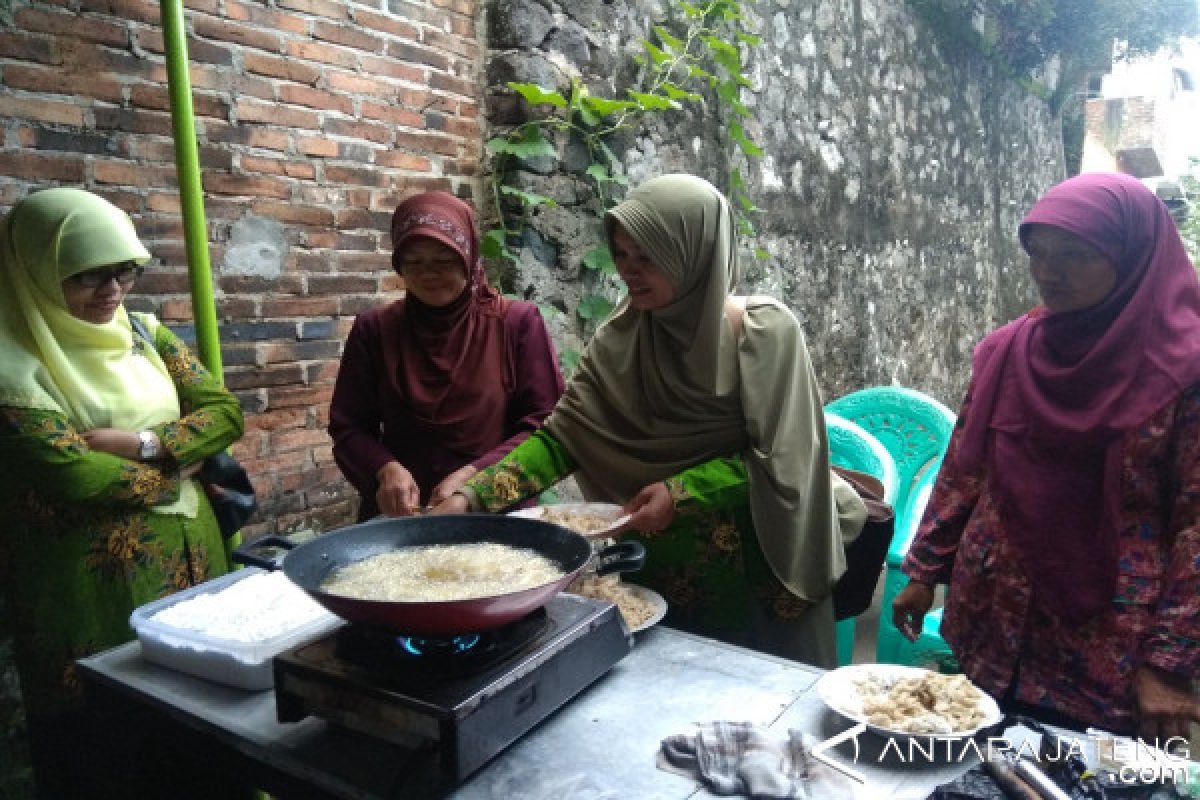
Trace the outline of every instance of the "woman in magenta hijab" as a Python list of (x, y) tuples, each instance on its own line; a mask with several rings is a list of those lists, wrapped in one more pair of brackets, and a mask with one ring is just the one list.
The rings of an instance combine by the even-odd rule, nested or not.
[(563, 383), (550, 337), (535, 304), (506, 299), (488, 285), (479, 254), (474, 211), (458, 197), (442, 192), (427, 192), (404, 200), (392, 217), (393, 266), (405, 280), (406, 296), (389, 305), (358, 315), (347, 340), (331, 404), (329, 426), (336, 463), (361, 496), (359, 521), (379, 515), (402, 516), (441, 501), (480, 469), (493, 464), (540, 426), (563, 392)]
[(968, 676), (1010, 709), (1078, 729), (1093, 726), (1161, 741), (1188, 734), (1188, 723), (1200, 717), (1191, 684), (1200, 669), (1200, 287), (1173, 221), (1159, 199), (1132, 176), (1087, 173), (1054, 186), (1034, 205), (1018, 230), (1043, 305), (987, 336), (975, 350), (971, 383), (925, 516), (902, 568), (912, 581), (894, 600), (895, 625), (913, 639), (931, 605), (934, 584), (949, 584), (941, 631)]

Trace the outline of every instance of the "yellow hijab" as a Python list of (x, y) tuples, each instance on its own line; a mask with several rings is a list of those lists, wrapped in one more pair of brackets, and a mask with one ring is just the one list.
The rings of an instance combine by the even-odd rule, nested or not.
[[(164, 363), (152, 346), (133, 348), (133, 331), (123, 305), (108, 324), (94, 324), (75, 317), (68, 310), (62, 288), (65, 278), (98, 267), (130, 261), (142, 264), (150, 259), (128, 216), (105, 199), (80, 189), (58, 188), (35, 192), (16, 205), (0, 222), (0, 404), (61, 413), (80, 431), (109, 427), (135, 431), (180, 418), (180, 408), (175, 388)], [(198, 505), (194, 487), (187, 481), (177, 502), (155, 510), (194, 516)]]
[(623, 503), (644, 486), (711, 459), (741, 454), (748, 467), (751, 508), (759, 541), (772, 570), (792, 592), (813, 602), (823, 599), (844, 570), (843, 539), (856, 537), (865, 519), (865, 509), (850, 488), (831, 474), (820, 396), (798, 324), (785, 306), (768, 298), (749, 299), (740, 343), (726, 318), (726, 300), (740, 277), (733, 215), (725, 198), (708, 182), (691, 175), (666, 175), (643, 183), (605, 217), (610, 234), (618, 223), (669, 278), (676, 297), (667, 307), (646, 313), (633, 308), (626, 298), (592, 338), (562, 398), (545, 425), (580, 465), (577, 479), (587, 497)]

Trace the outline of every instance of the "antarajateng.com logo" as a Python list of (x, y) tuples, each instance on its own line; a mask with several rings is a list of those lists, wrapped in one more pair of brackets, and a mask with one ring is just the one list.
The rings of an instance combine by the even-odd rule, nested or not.
[[(1118, 783), (1135, 785), (1187, 783), (1188, 777), (1189, 741), (1182, 736), (1146, 741), (1090, 733), (1084, 736), (1067, 737), (1059, 736), (1053, 746), (1040, 748), (1030, 739), (1013, 740), (1002, 736), (991, 736), (984, 738), (939, 738), (931, 736), (880, 737), (884, 745), (873, 759), (876, 763), (929, 764), (1030, 761), (1041, 765), (1051, 765), (1080, 757), (1094, 769), (1100, 767), (1110, 772)], [(812, 753), (818, 760), (861, 783), (867, 779), (860, 773), (824, 754), (843, 742), (852, 741), (854, 765), (861, 764), (858, 736), (868, 729), (861, 723), (816, 745)]]

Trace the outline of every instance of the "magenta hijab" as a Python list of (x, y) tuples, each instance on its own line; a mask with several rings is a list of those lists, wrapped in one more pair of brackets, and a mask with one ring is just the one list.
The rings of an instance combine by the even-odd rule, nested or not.
[(427, 306), (410, 293), (390, 308), (402, 332), (392, 351), (397, 364), (387, 372), (396, 392), (409, 400), (412, 414), (428, 429), (438, 431), (441, 443), (466, 453), (481, 453), (496, 443), (496, 410), (480, 408), (495, 402), (496, 392), (511, 386), (512, 378), (507, 372), (505, 318), (508, 302), (488, 284), (479, 249), (474, 210), (465, 202), (450, 193), (433, 191), (410, 197), (399, 204), (392, 217), (393, 267), (400, 273), (400, 258), (406, 245), (419, 236), (440, 241), (460, 255), (467, 280), (463, 293), (444, 308)]
[(1037, 200), (1018, 230), (1023, 246), (1032, 224), (1052, 225), (1079, 237), (1105, 255), (1117, 268), (1115, 289), (1098, 305), (1075, 312), (1051, 313), (1040, 307), (987, 336), (974, 351), (974, 399), (965, 421), (956, 462), (965, 469), (984, 469), (1009, 539), (1030, 576), (1038, 601), (1070, 622), (1081, 622), (1106, 609), (1114, 598), (1120, 518), (1122, 438), (1200, 379), (1200, 283), (1165, 205), (1137, 179), (1119, 174), (1084, 174), (1058, 184)]

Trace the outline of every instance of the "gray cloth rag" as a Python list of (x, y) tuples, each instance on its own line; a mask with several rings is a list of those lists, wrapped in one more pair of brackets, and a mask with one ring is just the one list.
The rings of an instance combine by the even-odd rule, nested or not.
[(658, 755), (658, 766), (662, 769), (691, 777), (717, 795), (740, 795), (760, 800), (807, 800), (811, 798), (852, 797), (855, 789), (846, 784), (843, 777), (816, 761), (812, 756), (805, 735), (797, 730), (789, 731), (788, 740), (776, 739), (764, 730), (746, 722), (715, 722), (698, 726), (697, 733), (673, 735), (663, 740)]

